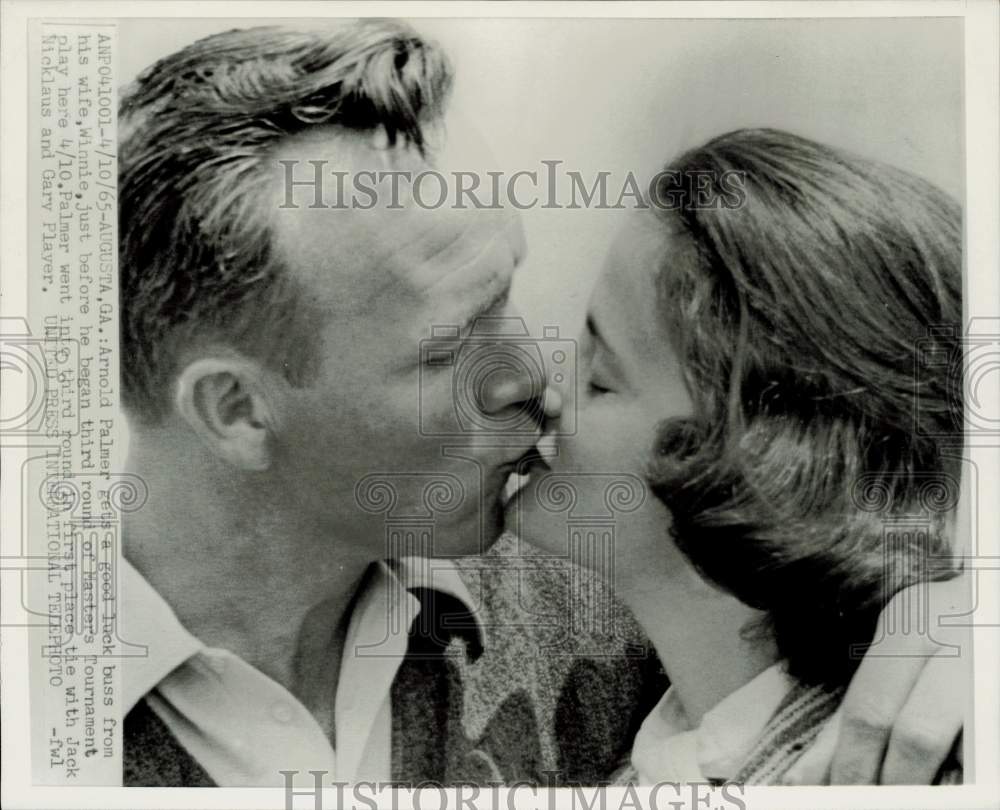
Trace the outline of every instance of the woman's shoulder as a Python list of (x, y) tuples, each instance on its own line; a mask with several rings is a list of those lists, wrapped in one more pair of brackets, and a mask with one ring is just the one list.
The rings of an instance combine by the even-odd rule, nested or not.
[[(758, 785), (779, 785), (787, 773), (815, 742), (820, 733), (827, 724), (835, 721), (835, 715), (844, 695), (844, 688), (832, 689), (821, 686), (796, 685), (773, 715), (750, 755), (733, 781), (743, 784)], [(943, 765), (934, 783), (940, 785), (963, 784), (963, 768), (957, 748)]]
[(733, 781), (745, 784), (762, 785), (779, 784), (784, 775), (816, 740), (824, 726), (831, 721), (843, 697), (844, 690), (797, 684), (789, 692), (770, 719), (750, 754)]

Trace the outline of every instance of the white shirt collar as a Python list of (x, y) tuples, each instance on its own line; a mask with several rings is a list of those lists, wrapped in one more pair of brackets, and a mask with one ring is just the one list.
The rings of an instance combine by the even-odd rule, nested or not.
[(771, 666), (742, 687), (729, 695), (704, 715), (700, 724), (692, 729), (674, 688), (670, 688), (643, 723), (635, 739), (631, 759), (641, 784), (654, 784), (660, 782), (691, 782), (732, 779), (750, 755), (768, 722), (795, 684), (780, 663)]
[[(359, 597), (351, 616), (335, 710), (336, 716), (350, 716), (370, 710), (366, 696), (382, 695), (389, 687), (406, 649), (407, 632), (420, 610), (420, 601), (408, 592), (408, 588), (423, 587), (445, 592), (461, 601), (475, 618), (481, 638), (483, 633), (471, 594), (451, 560), (408, 557), (387, 563), (377, 562), (365, 590)], [(128, 560), (123, 558), (120, 577), (122, 634), (124, 638), (146, 648), (147, 655), (128, 659), (123, 680), (124, 713), (128, 713), (138, 701), (175, 669), (207, 647), (185, 629), (170, 606)], [(352, 657), (374, 657), (396, 660), (398, 664), (381, 669), (383, 684), (376, 685), (367, 680), (355, 683), (371, 668), (350, 666)]]
[(189, 633), (179, 621), (173, 610), (163, 598), (127, 559), (121, 559), (119, 589), (121, 602), (119, 620), (123, 638), (136, 646), (145, 646), (146, 656), (129, 657), (125, 662), (123, 684), (123, 714), (127, 714), (144, 695), (150, 691), (172, 671), (198, 652), (204, 649), (205, 645)]

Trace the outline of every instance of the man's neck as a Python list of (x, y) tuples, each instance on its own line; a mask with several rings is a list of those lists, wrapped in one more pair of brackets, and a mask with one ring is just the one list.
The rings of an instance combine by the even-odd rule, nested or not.
[(652, 643), (693, 729), (699, 724), (704, 714), (776, 661), (777, 656), (771, 643), (746, 637), (746, 627), (762, 615), (732, 597), (691, 578), (696, 574), (689, 573), (668, 582), (656, 577), (630, 583), (620, 591), (623, 600), (631, 610)]
[(265, 491), (221, 485), (209, 475), (197, 481), (197, 469), (175, 469), (161, 457), (159, 465), (144, 465), (133, 459), (130, 466), (146, 478), (150, 496), (143, 509), (129, 516), (124, 528), (124, 555), (171, 607), (186, 630), (208, 646), (229, 650), (289, 690), (309, 709), (332, 737), (334, 701), (352, 603), (371, 561), (359, 551), (358, 538), (337, 538), (304, 523), (300, 516), (286, 513), (278, 499)]

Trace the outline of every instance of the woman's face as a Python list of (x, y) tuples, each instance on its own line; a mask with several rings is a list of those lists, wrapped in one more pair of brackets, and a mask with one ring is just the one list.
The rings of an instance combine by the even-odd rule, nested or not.
[(544, 438), (540, 447), (547, 463), (533, 464), (528, 482), (508, 504), (507, 526), (530, 543), (550, 553), (566, 555), (610, 578), (612, 559), (615, 579), (623, 582), (650, 566), (663, 567), (665, 553), (677, 555), (668, 539), (669, 513), (647, 488), (645, 475), (652, 457), (658, 423), (665, 418), (691, 415), (693, 407), (667, 334), (657, 288), (657, 275), (676, 261), (691, 261), (690, 248), (682, 237), (670, 236), (665, 226), (646, 212), (633, 215), (613, 244), (589, 303), (585, 331), (578, 345), (579, 376), (576, 401), (565, 401), (563, 411), (576, 407), (577, 429), (574, 435), (560, 435), (556, 424), (551, 446)]

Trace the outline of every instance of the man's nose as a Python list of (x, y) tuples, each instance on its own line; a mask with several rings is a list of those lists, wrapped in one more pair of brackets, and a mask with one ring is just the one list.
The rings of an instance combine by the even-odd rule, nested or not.
[(543, 397), (543, 407), (545, 419), (549, 421), (558, 419), (562, 413), (563, 405), (563, 398), (558, 388), (549, 383), (546, 387)]
[(482, 411), (492, 418), (505, 420), (518, 412), (539, 425), (545, 420), (557, 419), (562, 410), (562, 397), (558, 390), (552, 386), (544, 369), (499, 369), (483, 381), (482, 392), (479, 398)]
[(539, 421), (544, 415), (544, 403), (546, 384), (544, 372), (532, 369), (501, 367), (491, 372), (482, 379), (477, 398), (479, 406), (483, 413), (495, 419), (509, 418), (518, 411)]

